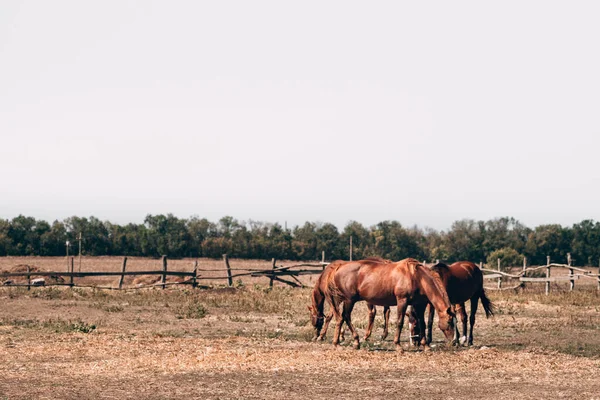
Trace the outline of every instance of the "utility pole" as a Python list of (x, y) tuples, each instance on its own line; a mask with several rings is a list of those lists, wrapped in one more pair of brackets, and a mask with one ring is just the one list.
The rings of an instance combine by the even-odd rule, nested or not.
[(67, 272), (69, 272), (69, 250), (70, 242), (67, 240), (65, 244), (66, 244), (66, 252), (67, 268)]
[(349, 261), (352, 261), (353, 259), (353, 238), (351, 234), (350, 238), (349, 249)]

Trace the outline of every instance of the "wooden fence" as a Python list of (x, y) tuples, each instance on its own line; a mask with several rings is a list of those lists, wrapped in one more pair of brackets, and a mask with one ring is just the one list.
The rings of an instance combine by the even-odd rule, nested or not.
[[(496, 279), (497, 283), (497, 287), (486, 287), (486, 289), (499, 290), (508, 290), (522, 288), (528, 283), (545, 283), (545, 293), (549, 294), (552, 282), (569, 282), (569, 291), (574, 290), (576, 280), (583, 279), (594, 279), (597, 283), (597, 290), (600, 291), (600, 266), (596, 274), (586, 269), (575, 267), (571, 265), (571, 257), (569, 253), (567, 256), (567, 264), (551, 263), (548, 255), (546, 265), (528, 267), (526, 258), (524, 258), (522, 269), (517, 273), (509, 273), (501, 271), (501, 260), (498, 259), (497, 269), (484, 268), (481, 262), (479, 267), (484, 273), (484, 279), (489, 280)], [(569, 271), (567, 275), (553, 276), (551, 273), (552, 269), (563, 269)], [(518, 284), (507, 287), (503, 287), (503, 279), (517, 281)], [(540, 277), (529, 276), (540, 271), (544, 271), (546, 276)], [(514, 268), (509, 269), (514, 270)]]
[[(234, 285), (234, 278), (247, 277), (264, 277), (269, 279), (269, 286), (273, 286), (275, 281), (294, 287), (305, 287), (298, 277), (305, 275), (319, 275), (328, 264), (324, 258), (324, 253), (320, 262), (310, 263), (302, 263), (286, 266), (277, 264), (277, 260), (272, 258), (270, 268), (232, 268), (228, 256), (224, 254), (222, 268), (200, 269), (196, 260), (190, 271), (174, 271), (168, 269), (168, 261), (166, 256), (162, 256), (162, 269), (152, 270), (127, 271), (127, 257), (123, 258), (121, 271), (106, 271), (88, 272), (74, 271), (74, 257), (69, 258), (69, 272), (32, 271), (28, 265), (26, 272), (12, 272), (0, 273), (0, 279), (21, 277), (26, 279), (27, 283), (15, 283), (9, 279), (4, 282), (4, 286), (15, 287), (27, 287), (29, 291), (32, 286), (50, 286), (91, 287), (101, 289), (122, 290), (158, 287), (164, 289), (168, 286), (175, 285), (188, 284), (195, 288), (199, 286), (199, 282), (220, 281), (226, 282), (229, 287)], [(571, 258), (568, 254), (567, 264), (551, 263), (548, 256), (546, 265), (528, 267), (525, 259), (521, 270), (517, 274), (501, 271), (501, 260), (498, 259), (497, 268), (493, 269), (480, 263), (480, 268), (484, 273), (484, 280), (496, 280), (496, 287), (485, 287), (492, 290), (508, 290), (522, 288), (527, 284), (536, 283), (545, 283), (545, 294), (550, 293), (551, 282), (569, 282), (569, 290), (574, 290), (576, 280), (583, 279), (595, 279), (597, 283), (597, 290), (600, 290), (600, 270), (596, 273), (571, 265)], [(102, 276), (118, 276), (119, 280), (116, 286), (85, 285), (74, 282), (74, 278), (97, 277)], [(141, 276), (143, 275), (156, 275), (160, 277), (160, 282), (127, 287), (123, 286), (125, 276)], [(569, 275), (552, 276), (551, 269), (567, 269)], [(32, 277), (60, 277), (60, 282), (47, 282), (42, 278), (32, 279)], [(167, 282), (168, 275), (184, 279), (177, 282)], [(503, 286), (505, 281), (512, 281), (518, 282), (510, 286)], [(544, 270), (545, 276), (530, 276)], [(222, 272), (223, 275), (214, 275), (215, 272)], [(515, 267), (509, 269), (514, 272)]]
[[(198, 261), (194, 262), (192, 271), (173, 271), (168, 269), (168, 261), (166, 256), (162, 256), (162, 270), (152, 270), (127, 271), (127, 256), (123, 259), (121, 271), (104, 271), (88, 272), (74, 271), (74, 257), (69, 258), (69, 268), (68, 272), (44, 271), (32, 271), (28, 265), (26, 272), (8, 272), (0, 273), (0, 279), (13, 278), (26, 278), (27, 283), (15, 283), (9, 279), (4, 282), (4, 286), (11, 287), (27, 287), (29, 291), (32, 287), (45, 286), (91, 287), (100, 289), (121, 290), (136, 289), (152, 287), (161, 287), (165, 290), (166, 286), (188, 284), (197, 287), (201, 281), (227, 281), (228, 286), (233, 286), (233, 279), (245, 276), (250, 277), (269, 277), (269, 286), (273, 286), (274, 280), (295, 287), (304, 287), (303, 283), (298, 279), (299, 276), (320, 274), (328, 263), (324, 262), (324, 255), (321, 262), (311, 263), (303, 263), (285, 266), (277, 264), (276, 259), (271, 259), (271, 268), (232, 268), (226, 253), (223, 257), (223, 269), (198, 269)], [(74, 278), (97, 277), (104, 276), (120, 276), (117, 286), (84, 285), (75, 283)], [(141, 276), (143, 275), (157, 275), (161, 277), (160, 282), (146, 285), (138, 285), (134, 287), (123, 287), (125, 276)], [(47, 277), (60, 278), (60, 282), (46, 282), (44, 278), (32, 279), (32, 277)], [(167, 276), (185, 278), (178, 282), (167, 282)], [(207, 273), (222, 272), (223, 276), (203, 275)]]

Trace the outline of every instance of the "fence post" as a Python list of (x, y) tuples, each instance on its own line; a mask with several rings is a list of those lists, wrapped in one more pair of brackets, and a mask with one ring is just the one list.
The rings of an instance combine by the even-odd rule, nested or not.
[(325, 260), (325, 252), (323, 249), (322, 254), (322, 267), (323, 271), (325, 268), (325, 264), (324, 266)]
[(71, 271), (70, 278), (70, 287), (72, 288), (74, 285), (74, 279), (73, 275), (74, 271), (74, 257), (72, 256), (70, 260), (70, 273)]
[(166, 275), (168, 267), (167, 264), (168, 264), (166, 255), (163, 255), (162, 258), (163, 272), (161, 281), (162, 285), (162, 289), (165, 289), (166, 287)]
[(31, 287), (31, 282), (30, 271), (30, 267), (31, 266), (27, 265), (27, 280), (28, 284), (27, 289), (29, 291)]
[[(547, 263), (546, 274), (546, 278), (550, 278), (551, 273), (550, 270), (550, 256), (547, 256)], [(550, 281), (548, 280), (545, 285), (545, 294), (548, 295), (550, 291)]]
[(122, 289), (122, 287), (125, 275), (124, 274), (126, 271), (127, 256), (123, 258), (122, 267), (122, 275), (120, 276), (118, 288), (120, 289), (118, 290)]
[[(273, 287), (274, 276), (274, 272), (273, 271), (270, 277), (270, 281), (269, 286), (272, 287)], [(272, 269), (275, 270), (276, 268), (276, 258), (272, 258)]]
[[(527, 257), (523, 257), (523, 266), (522, 275), (520, 276), (525, 276), (525, 274), (527, 267)], [(526, 283), (524, 282), (520, 282), (521, 284), (521, 288), (523, 288), (524, 290)]]
[(192, 287), (195, 288), (197, 287), (197, 276), (198, 260), (195, 260), (193, 272), (192, 281)]
[(228, 286), (233, 286), (233, 282), (231, 268), (229, 262), (228, 256), (227, 254), (223, 254), (223, 258), (227, 272), (228, 280)]
[(597, 281), (597, 290), (600, 291), (600, 262), (599, 260), (599, 265)]
[[(574, 269), (572, 268), (569, 268), (570, 283), (569, 290), (572, 291), (573, 291), (575, 283), (574, 276)], [(571, 267), (572, 262), (571, 255), (570, 253), (567, 253), (567, 263), (569, 267)]]
[[(500, 289), (501, 289), (502, 285), (502, 279), (501, 275), (498, 279), (497, 284), (497, 288)], [(497, 260), (497, 269), (500, 273), (501, 269), (501, 261), (499, 257)]]

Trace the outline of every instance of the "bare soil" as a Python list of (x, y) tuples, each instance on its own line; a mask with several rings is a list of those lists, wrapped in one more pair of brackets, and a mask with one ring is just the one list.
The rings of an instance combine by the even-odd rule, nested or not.
[[(569, 292), (557, 285), (549, 296), (542, 294), (543, 284), (518, 292), (489, 292), (497, 308), (496, 316), (487, 320), (480, 311), (475, 329), (475, 347), (445, 348), (440, 330), (434, 330), (434, 349), (428, 353), (409, 347), (403, 330), (404, 352), (396, 352), (390, 339), (380, 341), (380, 325), (369, 342), (362, 342), (361, 350), (354, 350), (346, 343), (336, 349), (330, 343), (331, 331), (326, 342), (313, 343), (308, 311), (310, 289), (266, 288), (267, 278), (254, 282), (242, 282), (238, 288), (215, 287), (208, 290), (173, 287), (166, 290), (150, 289), (122, 292), (71, 288), (0, 288), (0, 399), (149, 398), (258, 399), (305, 398), (444, 398), (449, 399), (509, 398), (524, 399), (555, 398), (600, 399), (600, 297), (592, 285)], [(358, 304), (353, 317), (362, 335), (367, 321), (366, 306)], [(6, 260), (0, 260), (0, 270), (20, 264), (38, 265), (28, 260), (12, 260), (12, 265)], [(119, 258), (110, 258), (107, 264), (119, 266)]]

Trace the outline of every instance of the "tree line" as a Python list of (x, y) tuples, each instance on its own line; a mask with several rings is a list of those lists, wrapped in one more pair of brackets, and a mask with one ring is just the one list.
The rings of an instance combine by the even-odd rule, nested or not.
[(52, 223), (21, 215), (9, 220), (0, 218), (0, 256), (61, 256), (66, 254), (66, 241), (72, 242), (71, 254), (77, 252), (77, 236), (82, 233), (83, 255), (122, 255), (155, 257), (166, 255), (173, 258), (192, 257), (220, 257), (226, 253), (231, 257), (261, 259), (319, 260), (324, 250), (328, 259), (348, 259), (350, 236), (353, 242), (353, 254), (355, 259), (371, 256), (378, 256), (394, 260), (411, 257), (421, 260), (441, 260), (450, 261), (463, 260), (496, 262), (501, 257), (503, 265), (521, 265), (525, 255), (530, 265), (545, 264), (547, 255), (555, 262), (565, 262), (567, 253), (571, 253), (575, 265), (598, 265), (600, 261), (600, 223), (588, 219), (569, 227), (551, 224), (529, 228), (513, 218), (507, 217), (483, 221), (467, 219), (457, 221), (446, 231), (404, 226), (397, 221), (384, 221), (369, 227), (355, 221), (350, 222), (340, 231), (334, 224), (309, 222), (288, 230), (279, 224), (254, 221), (239, 221), (229, 216), (223, 217), (217, 223), (196, 216), (184, 220), (171, 214), (146, 216), (143, 223), (116, 224), (93, 217), (72, 217)]

